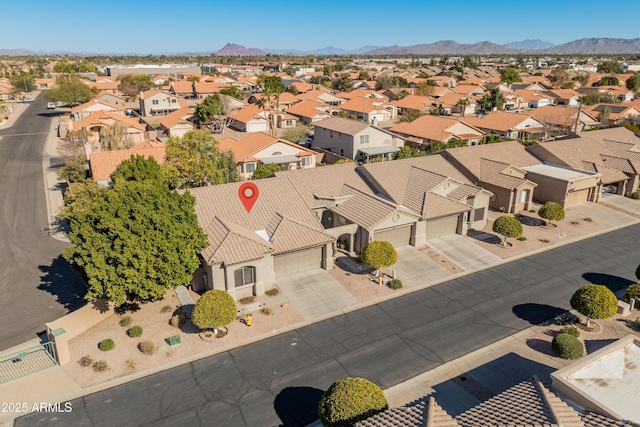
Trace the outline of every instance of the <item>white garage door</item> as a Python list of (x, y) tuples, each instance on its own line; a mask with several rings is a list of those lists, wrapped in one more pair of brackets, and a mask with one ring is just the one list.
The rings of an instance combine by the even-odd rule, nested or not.
[(411, 233), (411, 225), (408, 225), (395, 228), (382, 230), (374, 232), (374, 240), (379, 241), (386, 241), (390, 243), (395, 247), (400, 247), (410, 245)]
[(426, 236), (427, 240), (430, 239), (441, 237), (449, 235), (456, 233), (458, 221), (458, 216), (451, 217), (446, 217), (426, 222)]
[(302, 250), (275, 256), (274, 261), (275, 274), (276, 278), (288, 276), (295, 274), (320, 268), (322, 267), (322, 247), (315, 247), (308, 249)]

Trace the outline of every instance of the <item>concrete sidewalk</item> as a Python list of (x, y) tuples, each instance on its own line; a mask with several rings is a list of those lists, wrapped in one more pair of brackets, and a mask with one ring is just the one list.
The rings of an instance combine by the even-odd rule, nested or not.
[(428, 246), (441, 254), (464, 270), (472, 270), (482, 268), (486, 268), (502, 260), (500, 257), (482, 248), (474, 243), (473, 239), (456, 234), (434, 239), (427, 241)]

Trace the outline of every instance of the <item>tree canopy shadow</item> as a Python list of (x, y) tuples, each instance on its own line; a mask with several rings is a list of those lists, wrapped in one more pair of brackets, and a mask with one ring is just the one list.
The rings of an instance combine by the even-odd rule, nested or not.
[(276, 397), (274, 403), (274, 408), (281, 421), (281, 427), (292, 427), (305, 426), (310, 424), (318, 419), (317, 408), (324, 391), (317, 388), (302, 386), (300, 387), (285, 387)]
[(516, 217), (521, 224), (529, 226), (536, 226), (534, 227), (542, 226), (546, 224), (546, 221), (542, 219), (529, 216), (525, 215), (523, 215), (519, 217)]
[(335, 263), (338, 267), (343, 270), (355, 274), (366, 274), (371, 272), (376, 269), (374, 269), (365, 265), (357, 260), (351, 257), (347, 256), (341, 256), (336, 259)]
[(467, 236), (477, 240), (492, 244), (502, 243), (501, 237), (495, 234), (490, 233), (481, 231), (470, 230), (467, 232)]
[(86, 285), (78, 273), (74, 271), (66, 260), (60, 255), (52, 261), (51, 265), (47, 266), (42, 265), (38, 267), (42, 274), (40, 283), (38, 289), (45, 291), (57, 297), (57, 301), (68, 311), (73, 311), (87, 304), (83, 297), (86, 293)]
[(583, 274), (582, 277), (590, 283), (594, 284), (603, 285), (610, 289), (611, 291), (616, 292), (624, 289), (635, 282), (621, 277), (607, 274), (599, 273), (588, 272)]
[(566, 312), (566, 310), (562, 308), (550, 306), (545, 304), (531, 303), (526, 303), (513, 306), (512, 311), (516, 316), (528, 322), (533, 325), (536, 325), (560, 315)]

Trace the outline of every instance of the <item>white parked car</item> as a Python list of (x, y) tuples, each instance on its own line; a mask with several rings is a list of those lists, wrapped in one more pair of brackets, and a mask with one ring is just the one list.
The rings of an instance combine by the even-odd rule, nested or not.
[(56, 107), (56, 103), (54, 102), (48, 102), (47, 105), (47, 109), (55, 109)]

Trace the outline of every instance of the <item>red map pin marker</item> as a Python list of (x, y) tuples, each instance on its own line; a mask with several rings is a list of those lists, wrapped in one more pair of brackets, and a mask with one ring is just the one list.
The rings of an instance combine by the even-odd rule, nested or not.
[(248, 213), (249, 213), (257, 200), (259, 194), (259, 190), (255, 183), (249, 182), (245, 182), (239, 187), (238, 194), (241, 201)]

